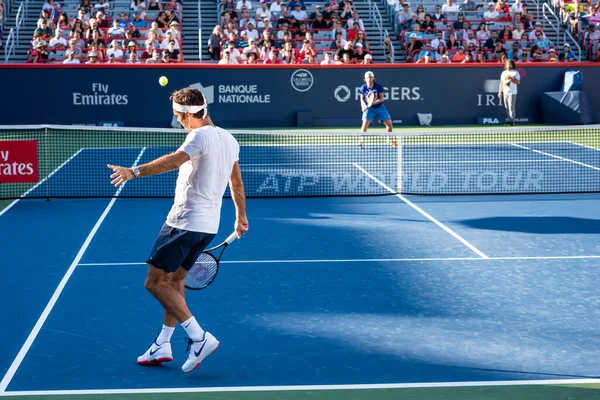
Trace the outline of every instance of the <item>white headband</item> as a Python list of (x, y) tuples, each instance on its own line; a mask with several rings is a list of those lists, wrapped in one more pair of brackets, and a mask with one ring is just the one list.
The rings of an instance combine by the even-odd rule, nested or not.
[(199, 106), (195, 106), (181, 105), (173, 101), (172, 107), (175, 111), (182, 112), (186, 112), (192, 114), (194, 114), (206, 108), (206, 105)]
[(195, 114), (200, 111), (204, 110), (203, 117), (203, 118), (206, 117), (207, 113), (207, 101), (203, 93), (201, 93), (203, 100), (203, 105), (199, 106), (191, 105), (182, 105), (177, 103), (173, 99), (172, 107), (175, 111), (182, 112), (186, 112), (191, 114)]

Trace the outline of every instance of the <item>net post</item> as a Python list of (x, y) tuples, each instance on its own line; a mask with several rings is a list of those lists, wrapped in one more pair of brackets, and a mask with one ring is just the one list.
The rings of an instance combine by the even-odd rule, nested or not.
[[(44, 150), (45, 155), (44, 159), (45, 171), (43, 172), (47, 172), (49, 169), (49, 149), (48, 151), (49, 145), (49, 129), (48, 127), (44, 127), (44, 142), (45, 152)], [(50, 197), (49, 188), (46, 188), (46, 201), (50, 201)], [(38, 171), (39, 169), (39, 165), (41, 164), (38, 160)]]
[(402, 193), (403, 175), (402, 165), (403, 147), (402, 136), (403, 135), (400, 134), (396, 137), (397, 145), (397, 191), (400, 195)]

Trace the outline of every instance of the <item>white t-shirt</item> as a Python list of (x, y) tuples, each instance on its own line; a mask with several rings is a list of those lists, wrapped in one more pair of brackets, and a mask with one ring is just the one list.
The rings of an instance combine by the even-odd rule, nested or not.
[(222, 199), (235, 163), (239, 157), (239, 145), (234, 137), (227, 131), (218, 127), (206, 126), (189, 132), (184, 142), (178, 150), (187, 153), (190, 157), (189, 161), (180, 166), (176, 186), (174, 203), (167, 217), (167, 225), (176, 228), (192, 231), (216, 234), (219, 228)]
[(506, 81), (505, 80), (509, 76), (520, 81), (520, 77), (519, 73), (515, 70), (506, 70), (501, 74), (501, 78), (500, 79), (504, 94), (517, 94), (517, 84), (516, 84), (512, 82), (511, 81), (509, 85), (506, 85)]

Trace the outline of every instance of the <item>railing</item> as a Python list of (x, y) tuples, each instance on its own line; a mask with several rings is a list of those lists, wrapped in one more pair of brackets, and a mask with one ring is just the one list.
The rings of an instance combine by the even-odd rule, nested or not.
[(202, 62), (202, 61), (203, 47), (204, 49), (202, 38), (202, 26), (201, 9), (201, 5), (202, 1), (198, 0), (197, 4), (198, 6), (198, 53), (199, 61)]
[(11, 28), (7, 39), (5, 43), (5, 63), (8, 63), (11, 55), (14, 55), (15, 51), (15, 32), (14, 28)]
[(577, 52), (578, 61), (582, 61), (582, 49), (578, 42), (576, 41), (568, 30), (562, 28), (561, 26), (562, 24), (559, 18), (555, 12), (548, 4), (544, 2), (541, 7), (542, 7), (542, 16), (544, 20), (549, 25), (553, 28), (556, 33), (557, 40), (562, 40), (563, 44), (569, 42), (573, 44)]
[(383, 27), (383, 19), (381, 14), (378, 8), (378, 5), (371, 0), (367, 0), (369, 7), (369, 15), (371, 15), (375, 27), (379, 33), (379, 40), (381, 45), (383, 45), (385, 40), (385, 35)]

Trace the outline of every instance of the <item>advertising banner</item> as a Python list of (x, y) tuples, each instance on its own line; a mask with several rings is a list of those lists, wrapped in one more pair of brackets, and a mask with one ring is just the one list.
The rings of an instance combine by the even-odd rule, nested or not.
[(0, 141), (0, 183), (34, 183), (38, 181), (38, 150), (37, 141), (31, 140), (26, 141)]

